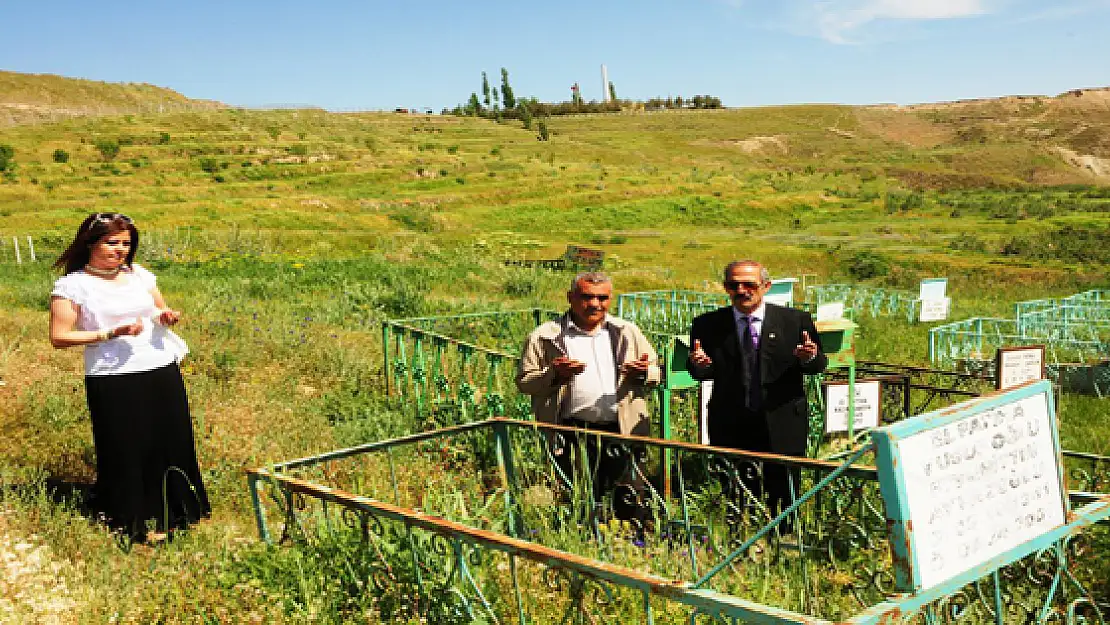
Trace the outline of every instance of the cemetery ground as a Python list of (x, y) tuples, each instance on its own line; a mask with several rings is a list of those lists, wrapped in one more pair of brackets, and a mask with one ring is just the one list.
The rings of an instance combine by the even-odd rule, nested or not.
[[(1011, 314), (1013, 302), (1107, 287), (1110, 186), (1058, 155), (1058, 147), (1106, 158), (1107, 137), (1078, 127), (1107, 128), (1097, 110), (1077, 112), (1050, 102), (1023, 106), (986, 103), (957, 115), (950, 109), (898, 110), (821, 106), (554, 118), (549, 142), (515, 124), (452, 117), (226, 110), (77, 119), (2, 129), (0, 142), (13, 146), (15, 166), (0, 183), (0, 378), (0, 558), (24, 567), (0, 586), (0, 620), (19, 622), (375, 622), (380, 618), (372, 594), (343, 586), (326, 553), (258, 542), (243, 469), (412, 432), (419, 425), (384, 395), (380, 322), (387, 318), (541, 306), (560, 309), (570, 274), (504, 266), (504, 259), (556, 257), (568, 243), (603, 248), (618, 291), (670, 288), (716, 290), (722, 264), (736, 257), (758, 257), (776, 277), (814, 274), (820, 281), (852, 281), (910, 289), (923, 277), (948, 276), (954, 318)], [(46, 302), (53, 275), (47, 266), (84, 215), (94, 211), (124, 211), (143, 228), (139, 259), (156, 273), (169, 302), (186, 313), (181, 332), (192, 350), (183, 367), (194, 411), (198, 451), (214, 507), (214, 517), (166, 545), (122, 550), (112, 536), (80, 514), (79, 493), (93, 478), (94, 460), (77, 350), (55, 351), (46, 340)], [(1058, 401), (1063, 447), (1110, 455), (1110, 400), (1065, 394)], [(861, 318), (860, 358), (924, 365), (927, 326)], [(12, 238), (34, 236), (38, 263), (14, 264)], [(402, 489), (421, 490), (428, 475), (413, 470), (400, 477)], [(1095, 529), (1096, 548), (1108, 549), (1105, 529)]]

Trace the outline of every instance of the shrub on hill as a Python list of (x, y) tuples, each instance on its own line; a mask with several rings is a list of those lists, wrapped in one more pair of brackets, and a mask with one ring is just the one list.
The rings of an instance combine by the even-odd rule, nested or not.
[(217, 159), (210, 157), (203, 157), (198, 160), (198, 164), (203, 171), (207, 173), (216, 173), (220, 168), (220, 164)]
[(1000, 250), (1001, 255), (1022, 257), (1044, 261), (1055, 260), (1072, 263), (1087, 263), (1101, 265), (1110, 264), (1110, 251), (1105, 242), (1110, 239), (1110, 227), (1083, 227), (1067, 225), (1055, 231), (1041, 233), (1027, 237), (1015, 236), (1004, 242)]
[(849, 275), (856, 279), (861, 280), (876, 277), (884, 276), (890, 273), (891, 268), (888, 260), (880, 254), (867, 250), (857, 252), (845, 260), (845, 269)]
[(54, 151), (52, 156), (53, 162), (58, 163), (67, 163), (69, 159), (69, 153), (63, 149), (59, 148)]
[(14, 149), (12, 146), (5, 144), (0, 144), (0, 172), (6, 171), (14, 165)]
[(114, 139), (104, 138), (99, 138), (94, 141), (94, 145), (101, 154), (104, 159), (108, 161), (112, 160), (120, 153), (120, 145), (118, 141)]

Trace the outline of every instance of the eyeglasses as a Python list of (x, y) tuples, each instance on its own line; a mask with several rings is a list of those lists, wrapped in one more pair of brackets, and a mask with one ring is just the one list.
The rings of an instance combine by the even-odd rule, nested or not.
[(129, 225), (133, 223), (131, 218), (121, 213), (104, 212), (95, 214), (88, 224), (87, 229), (91, 229), (96, 223), (103, 223), (107, 224), (115, 221), (120, 220)]
[(728, 290), (737, 290), (741, 287), (747, 290), (758, 290), (762, 285), (761, 283), (752, 281), (744, 281), (728, 280), (723, 282), (723, 286)]

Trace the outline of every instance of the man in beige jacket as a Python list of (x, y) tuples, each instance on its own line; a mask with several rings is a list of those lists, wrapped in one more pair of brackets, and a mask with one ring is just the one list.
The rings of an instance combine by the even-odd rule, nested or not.
[[(538, 421), (597, 431), (645, 436), (650, 434), (650, 420), (647, 409), (646, 396), (649, 386), (660, 381), (661, 373), (653, 347), (634, 323), (608, 315), (612, 294), (612, 281), (603, 273), (587, 272), (576, 276), (567, 295), (570, 310), (559, 319), (542, 324), (527, 337), (515, 382), (521, 392), (531, 396), (533, 412)], [(636, 494), (617, 484), (630, 485), (638, 481), (629, 472), (629, 445), (612, 444), (600, 437), (584, 437), (596, 500), (614, 491), (614, 509), (619, 517), (629, 516)], [(576, 474), (575, 449), (578, 445), (578, 434), (562, 433), (553, 444), (552, 454), (564, 480), (572, 481)]]

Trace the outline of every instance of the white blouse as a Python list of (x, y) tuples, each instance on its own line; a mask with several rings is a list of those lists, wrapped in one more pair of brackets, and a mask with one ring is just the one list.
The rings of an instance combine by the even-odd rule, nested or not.
[(72, 301), (80, 308), (76, 326), (80, 330), (101, 331), (132, 323), (138, 318), (143, 320), (143, 331), (137, 336), (122, 336), (85, 346), (84, 356), (86, 376), (99, 376), (150, 371), (180, 360), (189, 352), (183, 340), (156, 321), (161, 314), (155, 305), (152, 292), (156, 285), (156, 276), (136, 263), (130, 272), (122, 272), (120, 280), (110, 282), (79, 270), (57, 279), (51, 294)]

